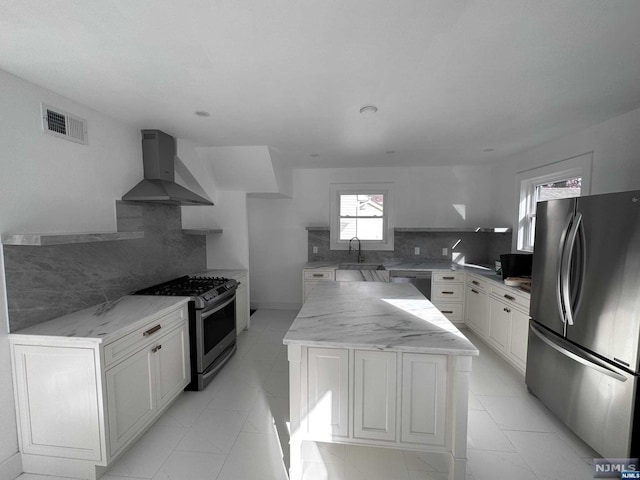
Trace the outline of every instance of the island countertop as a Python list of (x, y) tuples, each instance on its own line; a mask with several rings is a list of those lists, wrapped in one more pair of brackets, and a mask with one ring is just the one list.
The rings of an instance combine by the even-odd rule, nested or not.
[(369, 349), (452, 355), (478, 355), (478, 350), (445, 316), (412, 285), (400, 283), (362, 282), (320, 282), (312, 291), (283, 340), (284, 345), (296, 344), (310, 346)]

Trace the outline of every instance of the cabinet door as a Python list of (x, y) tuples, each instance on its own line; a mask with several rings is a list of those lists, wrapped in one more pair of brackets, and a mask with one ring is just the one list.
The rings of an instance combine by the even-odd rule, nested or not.
[(473, 286), (467, 285), (466, 294), (465, 298), (466, 302), (466, 315), (465, 322), (470, 328), (483, 337), (486, 337), (486, 304), (487, 298), (486, 293)]
[(393, 352), (363, 351), (356, 350), (355, 354), (354, 391), (354, 438), (360, 438), (395, 441), (396, 436), (397, 354)]
[(248, 329), (249, 321), (249, 306), (248, 304), (246, 280), (244, 280), (238, 288), (236, 292), (236, 328), (238, 336), (243, 330)]
[(156, 401), (158, 410), (162, 409), (165, 405), (176, 397), (190, 381), (190, 363), (188, 339), (187, 325), (185, 322), (181, 328), (176, 329), (159, 339), (157, 343), (152, 349), (154, 356), (156, 371)]
[(489, 297), (489, 307), (488, 311), (489, 323), (489, 329), (487, 339), (491, 344), (503, 353), (507, 353), (507, 343), (509, 336), (509, 327), (511, 320), (511, 316), (512, 306), (508, 305), (501, 301), (493, 297)]
[(524, 374), (526, 363), (527, 350), (528, 340), (529, 315), (517, 309), (513, 309), (511, 313), (511, 326), (509, 348), (509, 356), (512, 360), (520, 369)]
[(435, 445), (445, 445), (446, 438), (445, 436), (447, 408), (446, 404), (447, 388), (447, 357), (442, 355), (416, 354), (406, 354), (402, 354), (402, 383), (401, 442)]
[(349, 359), (348, 350), (342, 349), (308, 348), (307, 380), (308, 384), (307, 412), (308, 428), (309, 433), (319, 437), (348, 436), (348, 412), (349, 400), (348, 396), (349, 384)]
[(107, 403), (111, 456), (113, 456), (134, 436), (150, 422), (155, 413), (155, 394), (154, 390), (155, 360), (151, 347), (147, 347), (106, 371)]
[(102, 412), (98, 394), (100, 388), (96, 356), (96, 351), (91, 348), (14, 345), (14, 364), (18, 419), (21, 435), (21, 448), (23, 453), (28, 454), (74, 458), (84, 460), (103, 461)]

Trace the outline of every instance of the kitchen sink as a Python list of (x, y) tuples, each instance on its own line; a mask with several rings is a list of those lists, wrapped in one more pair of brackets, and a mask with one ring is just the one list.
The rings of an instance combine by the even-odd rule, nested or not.
[(385, 270), (384, 265), (376, 263), (344, 263), (338, 265), (338, 270)]

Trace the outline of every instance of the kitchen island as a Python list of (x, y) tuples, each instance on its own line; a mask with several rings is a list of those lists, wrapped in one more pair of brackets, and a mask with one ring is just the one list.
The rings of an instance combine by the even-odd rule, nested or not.
[(450, 456), (449, 480), (464, 480), (466, 467), (467, 418), (469, 379), (473, 357), (479, 352), (446, 317), (411, 285), (373, 282), (320, 282), (313, 290), (283, 340), (288, 347), (290, 391), (290, 479), (303, 479), (301, 451), (303, 441), (329, 442), (443, 453)]

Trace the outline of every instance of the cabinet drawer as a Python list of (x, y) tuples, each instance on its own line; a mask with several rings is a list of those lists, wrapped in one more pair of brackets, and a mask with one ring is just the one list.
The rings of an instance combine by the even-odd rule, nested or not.
[(487, 291), (489, 287), (486, 279), (483, 279), (479, 277), (473, 276), (468, 275), (467, 277), (466, 284), (471, 287), (476, 289), (480, 289), (486, 291)]
[(433, 302), (434, 306), (440, 310), (446, 318), (452, 322), (463, 322), (463, 303), (453, 303)]
[(334, 280), (334, 270), (324, 270), (312, 269), (306, 270), (305, 268), (304, 273), (304, 280)]
[(459, 283), (464, 282), (464, 272), (446, 271), (434, 271), (432, 275), (433, 282), (450, 282), (454, 283), (459, 282)]
[(187, 307), (185, 304), (183, 307), (167, 314), (153, 321), (146, 324), (138, 329), (111, 343), (107, 344), (104, 348), (105, 368), (110, 366), (152, 343), (166, 332), (183, 322), (187, 317)]
[(435, 283), (432, 288), (432, 301), (437, 302), (461, 302), (463, 299), (463, 284), (447, 284), (443, 285), (438, 283)]
[(524, 310), (528, 312), (530, 303), (530, 296), (518, 294), (511, 290), (508, 290), (504, 288), (492, 286), (491, 289), (491, 293), (495, 296), (500, 297), (504, 301), (519, 307)]

